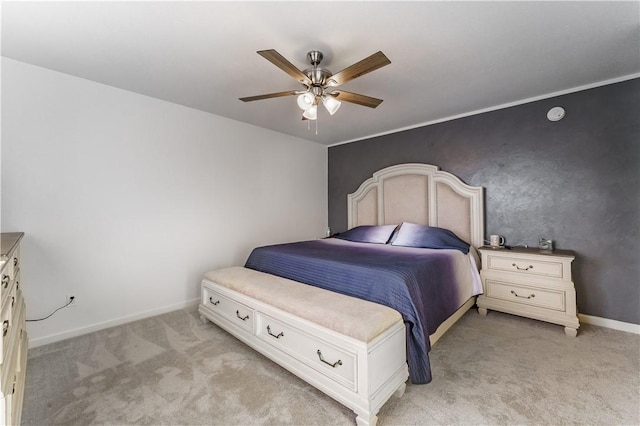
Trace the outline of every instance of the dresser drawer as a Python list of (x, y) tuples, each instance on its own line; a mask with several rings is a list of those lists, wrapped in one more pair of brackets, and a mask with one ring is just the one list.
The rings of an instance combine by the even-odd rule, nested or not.
[(491, 280), (485, 280), (486, 297), (505, 300), (517, 303), (535, 306), (565, 312), (565, 292), (546, 289), (542, 289), (534, 287)]
[(262, 313), (258, 311), (257, 330), (258, 338), (301, 360), (324, 375), (352, 390), (357, 391), (356, 368), (356, 352), (351, 353), (337, 345), (313, 335), (308, 332)]
[(5, 265), (5, 266), (0, 274), (1, 281), (0, 282), (0, 304), (4, 304), (8, 298), (10, 294), (15, 283), (15, 273), (16, 269), (19, 271), (19, 268), (15, 268), (13, 266), (10, 259)]
[(552, 259), (546, 260), (527, 258), (521, 258), (514, 256), (493, 255), (489, 254), (487, 257), (487, 261), (484, 267), (487, 270), (505, 271), (523, 274), (557, 278), (561, 279), (565, 278), (563, 270), (563, 263)]
[(222, 317), (239, 327), (249, 332), (253, 333), (254, 329), (255, 313), (254, 309), (232, 299), (214, 290), (207, 287), (203, 287), (203, 299), (202, 303), (211, 310)]

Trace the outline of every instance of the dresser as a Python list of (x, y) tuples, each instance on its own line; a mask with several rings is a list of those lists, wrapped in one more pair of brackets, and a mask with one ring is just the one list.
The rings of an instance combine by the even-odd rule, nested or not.
[(20, 279), (20, 242), (24, 233), (1, 233), (0, 238), (0, 274), (1, 278), (0, 291), (0, 307), (2, 326), (2, 336), (0, 343), (0, 425), (20, 424), (21, 413), (24, 391), (27, 350), (26, 314)]
[(484, 293), (476, 300), (480, 315), (486, 315), (488, 309), (495, 310), (557, 324), (563, 325), (568, 336), (576, 337), (579, 326), (577, 314), (575, 285), (572, 280), (571, 266), (575, 256), (573, 252), (568, 250), (560, 250), (546, 251), (535, 248), (516, 247), (512, 248), (502, 248), (480, 247), (482, 265), (481, 271)]

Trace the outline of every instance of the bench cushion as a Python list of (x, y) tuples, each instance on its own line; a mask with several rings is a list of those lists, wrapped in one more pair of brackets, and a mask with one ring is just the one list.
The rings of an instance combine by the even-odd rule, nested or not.
[(212, 271), (205, 274), (205, 279), (270, 305), (304, 319), (360, 341), (369, 342), (393, 325), (402, 321), (401, 315), (396, 311), (386, 306), (337, 293), (276, 276), (242, 267), (229, 267)]

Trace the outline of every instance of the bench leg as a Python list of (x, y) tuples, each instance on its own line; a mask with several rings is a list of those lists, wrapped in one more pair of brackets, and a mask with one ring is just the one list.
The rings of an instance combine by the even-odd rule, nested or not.
[(375, 426), (377, 422), (377, 416), (375, 415), (370, 414), (367, 418), (363, 417), (364, 416), (358, 415), (356, 418), (356, 422), (357, 426)]
[(403, 383), (394, 393), (393, 395), (397, 398), (401, 398), (404, 394), (406, 389), (406, 383)]

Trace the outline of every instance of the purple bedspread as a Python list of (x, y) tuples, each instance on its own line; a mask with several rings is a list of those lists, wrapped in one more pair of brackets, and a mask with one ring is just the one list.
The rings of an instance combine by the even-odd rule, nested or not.
[(430, 349), (429, 337), (445, 319), (458, 309), (457, 287), (454, 282), (453, 256), (467, 256), (456, 250), (419, 249), (376, 244), (357, 243), (333, 238), (261, 247), (254, 249), (247, 261), (245, 267), (389, 306), (401, 313), (407, 328), (408, 363), (412, 383), (418, 384), (431, 382), (431, 374), (428, 353)]

